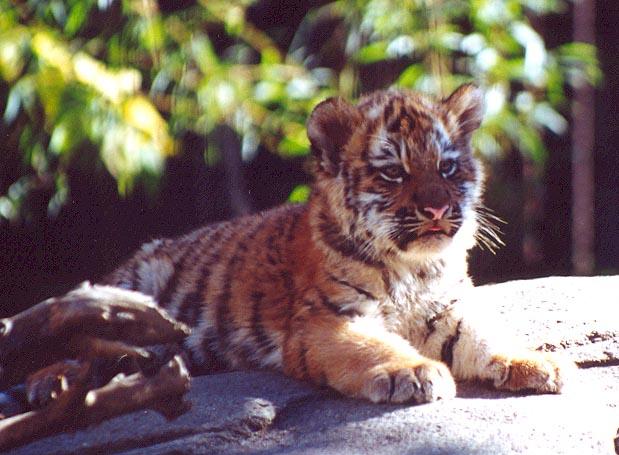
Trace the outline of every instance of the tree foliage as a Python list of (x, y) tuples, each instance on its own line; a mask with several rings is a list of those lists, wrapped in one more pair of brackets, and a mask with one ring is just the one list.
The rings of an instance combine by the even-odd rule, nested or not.
[[(311, 3), (293, 34), (287, 34), (277, 27), (260, 27), (248, 19), (250, 10), (265, 6), (269, 1), (231, 0), (203, 0), (164, 3), (153, 0), (0, 0), (0, 106), (3, 110), (4, 148), (14, 148), (23, 157), (18, 179), (0, 189), (0, 218), (17, 220), (27, 216), (26, 197), (42, 186), (50, 187), (47, 212), (53, 216), (68, 198), (66, 171), (86, 147), (96, 151), (91, 167), (112, 174), (122, 195), (129, 193), (137, 181), (156, 181), (168, 156), (179, 152), (182, 135), (191, 131), (210, 139), (217, 126), (229, 125), (241, 139), (243, 159), (250, 161), (259, 145), (283, 156), (296, 156), (308, 153), (304, 122), (316, 102), (337, 93), (352, 98), (373, 87), (369, 80), (378, 77), (380, 84), (412, 88), (442, 96), (464, 81), (475, 80), (486, 89), (486, 119), (474, 139), (481, 153), (492, 156), (514, 147), (541, 164), (547, 155), (541, 136), (546, 129), (561, 135), (566, 129), (567, 87), (600, 78), (594, 48), (581, 43), (568, 43), (550, 50), (531, 24), (531, 17), (559, 12), (567, 6), (562, 0), (349, 0)], [(204, 157), (210, 164), (218, 161), (217, 141), (210, 141)], [(302, 201), (308, 190), (298, 187), (291, 198)]]

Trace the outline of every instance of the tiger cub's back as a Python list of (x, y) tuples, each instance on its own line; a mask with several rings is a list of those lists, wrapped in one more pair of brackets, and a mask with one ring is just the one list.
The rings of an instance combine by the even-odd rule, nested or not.
[[(281, 368), (282, 348), (289, 321), (285, 314), (292, 312), (293, 299), (299, 279), (312, 274), (307, 268), (308, 263), (301, 264), (302, 259), (309, 251), (309, 234), (300, 221), (307, 215), (305, 206), (285, 205), (271, 210), (233, 220), (206, 226), (176, 239), (159, 239), (146, 244), (120, 267), (104, 279), (102, 283), (138, 291), (150, 295), (175, 318), (190, 325), (194, 330), (186, 343), (193, 365), (206, 371), (222, 368), (235, 368), (252, 366)], [(300, 268), (305, 272), (300, 274), (294, 271)], [(302, 250), (297, 254), (294, 249)]]

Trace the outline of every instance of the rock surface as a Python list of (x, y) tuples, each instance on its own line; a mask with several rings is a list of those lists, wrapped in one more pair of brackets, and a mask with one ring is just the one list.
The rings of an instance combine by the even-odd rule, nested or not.
[(507, 328), (526, 341), (531, 347), (563, 352), (581, 366), (563, 395), (519, 395), (494, 391), (480, 384), (459, 383), (457, 399), (419, 406), (375, 405), (343, 398), (328, 390), (321, 390), (274, 373), (264, 372), (234, 372), (194, 378), (189, 396), (193, 409), (169, 423), (154, 411), (142, 411), (120, 417), (83, 431), (49, 437), (14, 450), (10, 454), (82, 454), (119, 453), (137, 455), (196, 453), (323, 454), (554, 454), (615, 454), (619, 421), (619, 276), (588, 278), (558, 277), (512, 282), (477, 288), (475, 296)]

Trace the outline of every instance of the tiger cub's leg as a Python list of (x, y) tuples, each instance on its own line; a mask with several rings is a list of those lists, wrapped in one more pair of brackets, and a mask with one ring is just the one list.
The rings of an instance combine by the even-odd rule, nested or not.
[(490, 381), (498, 389), (513, 390), (530, 390), (545, 393), (561, 393), (565, 379), (576, 366), (556, 355), (521, 348), (498, 335), (498, 331), (483, 327), (482, 319), (465, 314), (456, 305), (433, 319), (429, 323), (429, 333), (423, 343), (419, 348), (420, 352), (433, 358), (440, 359), (448, 365), (455, 378), (464, 380), (475, 379)]
[(382, 328), (379, 323), (370, 319), (360, 319), (353, 322), (336, 317), (335, 318), (310, 319), (298, 324), (298, 330), (292, 330), (284, 354), (284, 371), (291, 376), (301, 379), (308, 379), (320, 385), (325, 384), (350, 397), (362, 398), (375, 402), (407, 402), (424, 403), (455, 396), (455, 383), (449, 371), (444, 364), (420, 355), (405, 339)]

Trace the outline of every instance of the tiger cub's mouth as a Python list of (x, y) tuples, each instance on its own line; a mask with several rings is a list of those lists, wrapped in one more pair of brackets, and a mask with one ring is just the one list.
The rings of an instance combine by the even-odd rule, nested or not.
[(403, 230), (396, 240), (396, 244), (401, 251), (407, 251), (420, 248), (431, 251), (437, 251), (447, 246), (458, 231), (461, 225), (457, 219), (442, 219), (438, 220), (426, 220), (414, 229), (410, 230)]
[(449, 222), (437, 224), (430, 222), (425, 225), (418, 228), (413, 231), (405, 231), (400, 234), (396, 240), (396, 244), (400, 250), (405, 251), (409, 250), (415, 244), (428, 246), (429, 243), (434, 244), (438, 242), (442, 244), (450, 239), (454, 236), (458, 229), (454, 224)]
[(417, 232), (417, 237), (440, 235), (446, 235), (451, 237), (455, 232), (452, 233), (453, 227), (454, 227), (452, 222), (445, 219), (430, 221), (420, 226)]

